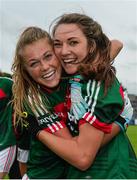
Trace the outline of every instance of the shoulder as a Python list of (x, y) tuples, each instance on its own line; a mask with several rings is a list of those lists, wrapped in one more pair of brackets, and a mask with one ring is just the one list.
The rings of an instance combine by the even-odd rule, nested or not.
[(93, 96), (97, 94), (95, 93), (99, 93), (100, 90), (102, 86), (103, 85), (99, 82), (101, 81), (91, 80), (91, 79), (87, 81), (84, 81), (82, 88), (82, 92), (86, 95), (89, 96)]
[(4, 83), (5, 85), (5, 83), (8, 84), (13, 84), (13, 80), (11, 78), (5, 77), (0, 77), (0, 82)]
[(12, 79), (5, 77), (0, 77), (0, 97), (2, 98), (6, 97), (10, 97), (12, 94), (12, 87), (13, 83)]

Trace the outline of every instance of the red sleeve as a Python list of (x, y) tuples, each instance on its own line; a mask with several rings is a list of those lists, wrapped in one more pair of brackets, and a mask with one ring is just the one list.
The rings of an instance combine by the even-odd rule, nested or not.
[[(94, 127), (104, 132), (105, 133), (110, 133), (112, 129), (112, 124), (108, 124), (100, 121), (95, 117), (97, 116), (90, 116), (89, 118), (90, 113), (85, 113), (88, 115), (83, 118), (84, 119), (79, 120), (79, 126), (83, 124), (88, 123), (92, 125)], [(88, 116), (88, 120), (87, 118)]]
[(53, 123), (47, 127), (42, 130), (46, 131), (50, 133), (54, 133), (60, 130), (61, 129), (65, 128), (66, 126), (65, 122), (63, 121), (65, 120), (60, 120), (62, 121), (57, 121), (54, 123)]

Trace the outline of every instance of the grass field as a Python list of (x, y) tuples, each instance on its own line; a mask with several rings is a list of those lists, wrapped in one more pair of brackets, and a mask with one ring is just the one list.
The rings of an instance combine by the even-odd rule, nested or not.
[(136, 154), (137, 157), (137, 125), (130, 125), (127, 130), (127, 134), (130, 140), (132, 145), (133, 145), (134, 150)]

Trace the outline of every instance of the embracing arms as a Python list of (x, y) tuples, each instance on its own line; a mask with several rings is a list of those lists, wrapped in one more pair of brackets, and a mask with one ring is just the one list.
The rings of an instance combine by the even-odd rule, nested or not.
[(66, 139), (65, 138), (67, 131), (66, 133), (66, 128), (63, 129), (58, 132), (59, 133), (63, 135), (63, 137), (59, 137), (44, 131), (45, 130), (40, 130), (38, 134), (37, 133), (37, 138), (43, 143), (47, 146), (55, 153), (62, 158), (72, 165), (76, 167), (81, 170), (85, 170), (92, 164), (97, 153), (101, 145), (104, 135), (105, 134), (101, 131), (91, 126), (90, 124), (86, 123), (84, 125), (80, 126), (80, 133), (78, 137), (72, 138), (71, 137)]

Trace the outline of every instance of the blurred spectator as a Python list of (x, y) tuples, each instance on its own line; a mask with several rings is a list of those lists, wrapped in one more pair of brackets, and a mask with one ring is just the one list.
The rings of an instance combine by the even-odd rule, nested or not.
[[(0, 133), (1, 131), (0, 136), (0, 179), (2, 179), (6, 176), (5, 175), (9, 173), (9, 177), (13, 179), (16, 179), (21, 178), (19, 171), (18, 164), (15, 157), (16, 157), (16, 140), (14, 132), (12, 123), (13, 111), (11, 102), (12, 98), (12, 85), (13, 83), (11, 77), (12, 77), (10, 74), (3, 72), (0, 71)], [(13, 164), (13, 169), (12, 167)]]

